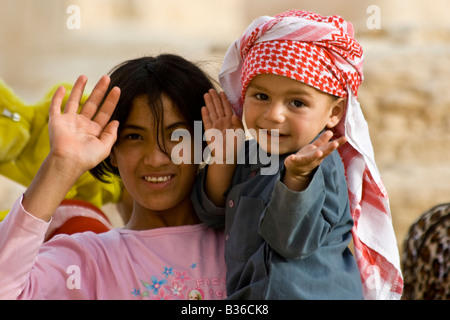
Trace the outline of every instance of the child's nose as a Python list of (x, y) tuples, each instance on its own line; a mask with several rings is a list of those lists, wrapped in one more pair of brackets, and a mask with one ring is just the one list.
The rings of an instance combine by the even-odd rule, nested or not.
[(148, 150), (145, 155), (144, 160), (144, 164), (156, 167), (160, 166), (165, 165), (171, 162), (170, 155), (166, 154), (163, 150), (162, 152), (161, 148), (157, 145), (154, 146), (148, 149)]
[(284, 122), (285, 118), (284, 109), (285, 109), (283, 104), (279, 102), (272, 102), (268, 107), (264, 115), (264, 118), (269, 121), (277, 123), (281, 123)]

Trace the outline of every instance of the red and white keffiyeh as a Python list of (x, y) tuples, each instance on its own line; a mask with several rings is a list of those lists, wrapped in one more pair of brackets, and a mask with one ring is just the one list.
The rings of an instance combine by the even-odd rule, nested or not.
[(364, 298), (369, 299), (399, 299), (402, 293), (403, 285), (397, 244), (391, 218), (388, 196), (376, 165), (368, 128), (357, 98), (357, 90), (363, 79), (362, 65), (364, 60), (362, 48), (353, 37), (353, 25), (338, 16), (324, 17), (314, 13), (295, 10), (272, 17), (265, 16), (255, 19), (242, 36), (233, 43), (226, 54), (219, 78), (222, 87), (231, 103), (236, 114), (242, 117), (243, 99), (247, 86), (253, 77), (262, 73), (276, 74), (292, 78), (305, 83), (327, 93), (347, 99), (346, 115), (334, 129), (336, 137), (345, 135), (349, 142), (338, 149), (344, 163), (348, 185), (351, 213), (355, 223), (352, 230), (356, 259), (361, 274)]

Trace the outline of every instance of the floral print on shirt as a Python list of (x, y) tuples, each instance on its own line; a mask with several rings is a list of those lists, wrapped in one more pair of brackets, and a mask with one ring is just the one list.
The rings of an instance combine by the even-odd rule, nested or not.
[(137, 298), (144, 298), (156, 300), (173, 300), (177, 299), (202, 300), (206, 298), (204, 289), (206, 289), (210, 297), (222, 298), (226, 297), (224, 290), (213, 288), (225, 283), (225, 279), (194, 279), (189, 271), (197, 268), (197, 263), (193, 263), (185, 270), (179, 271), (167, 266), (164, 267), (160, 275), (154, 275), (145, 280), (140, 279), (141, 286), (131, 291), (131, 295)]

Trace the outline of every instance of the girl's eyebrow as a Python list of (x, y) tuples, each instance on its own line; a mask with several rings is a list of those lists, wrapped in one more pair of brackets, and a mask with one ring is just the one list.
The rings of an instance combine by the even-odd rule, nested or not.
[(175, 122), (171, 124), (166, 126), (165, 129), (165, 130), (169, 130), (174, 129), (180, 127), (189, 127), (188, 123), (185, 121), (179, 121)]
[(138, 130), (142, 131), (146, 129), (145, 128), (141, 126), (132, 124), (124, 124), (123, 129), (127, 129)]
[[(171, 130), (180, 127), (189, 127), (188, 123), (185, 121), (177, 121), (165, 127), (165, 130)], [(139, 125), (129, 124), (125, 124), (123, 128), (124, 131), (126, 129), (131, 130), (145, 131), (149, 128), (147, 128)]]

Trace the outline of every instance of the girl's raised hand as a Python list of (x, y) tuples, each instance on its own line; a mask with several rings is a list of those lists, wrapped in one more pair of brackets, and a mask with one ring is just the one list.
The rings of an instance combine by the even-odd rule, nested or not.
[(92, 168), (105, 159), (109, 154), (117, 136), (118, 121), (113, 121), (108, 123), (120, 96), (120, 89), (116, 87), (112, 89), (102, 104), (102, 102), (110, 82), (109, 76), (104, 76), (100, 79), (87, 100), (78, 113), (81, 98), (88, 79), (84, 76), (80, 76), (75, 83), (69, 98), (62, 114), (61, 109), (62, 102), (65, 94), (65, 88), (61, 87), (55, 92), (50, 106), (49, 117), (50, 155), (72, 162), (73, 166), (83, 172)]
[(119, 99), (120, 93), (119, 88), (113, 88), (108, 95), (102, 105), (102, 102), (110, 82), (109, 76), (104, 76), (100, 80), (78, 114), (79, 105), (87, 80), (86, 76), (82, 76), (77, 79), (62, 114), (61, 107), (65, 92), (64, 88), (60, 87), (55, 93), (50, 106), (49, 117), (50, 152), (43, 162), (35, 177), (23, 195), (22, 206), (30, 213), (36, 217), (45, 221), (49, 221), (71, 187), (81, 175), (98, 164), (108, 156), (117, 137), (118, 121), (108, 122)]

